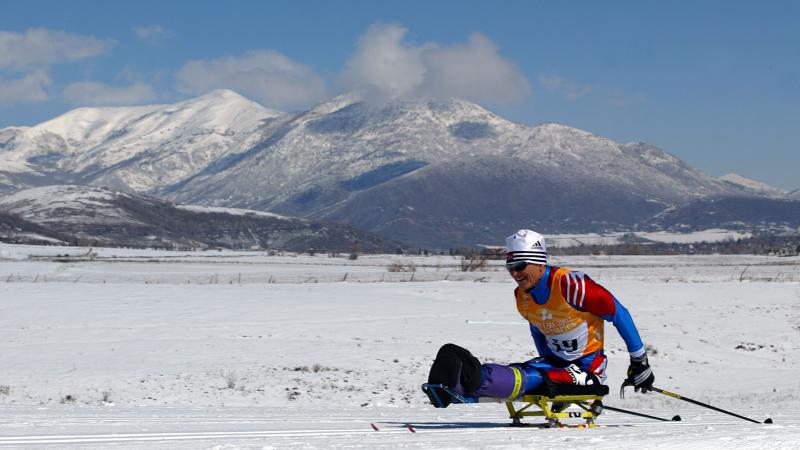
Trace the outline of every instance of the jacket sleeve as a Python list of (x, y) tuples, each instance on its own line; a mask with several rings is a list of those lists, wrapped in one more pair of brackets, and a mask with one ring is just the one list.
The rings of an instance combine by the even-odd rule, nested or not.
[(626, 344), (628, 351), (633, 358), (643, 355), (645, 351), (640, 335), (629, 312), (610, 292), (586, 275), (580, 272), (568, 272), (562, 276), (560, 280), (562, 292), (570, 305), (576, 309), (591, 313), (613, 324)]

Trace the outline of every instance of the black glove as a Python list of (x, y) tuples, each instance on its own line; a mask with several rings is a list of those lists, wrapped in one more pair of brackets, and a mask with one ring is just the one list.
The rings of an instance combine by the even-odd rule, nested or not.
[(629, 367), (627, 373), (627, 378), (624, 385), (631, 385), (635, 387), (635, 391), (645, 393), (652, 389), (655, 377), (649, 364), (646, 354), (636, 358), (631, 358)]

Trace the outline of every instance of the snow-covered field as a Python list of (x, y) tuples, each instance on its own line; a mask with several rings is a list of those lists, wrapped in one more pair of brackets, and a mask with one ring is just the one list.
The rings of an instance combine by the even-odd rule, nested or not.
[[(586, 271), (614, 293), (631, 311), (646, 342), (651, 346), (657, 386), (760, 420), (772, 417), (774, 425), (754, 424), (656, 394), (616, 395), (628, 364), (622, 341), (609, 324), (606, 332), (611, 392), (604, 403), (668, 418), (680, 413), (683, 422), (656, 422), (611, 412), (601, 415), (598, 429), (511, 428), (503, 404), (456, 405), (441, 411), (429, 406), (419, 387), (439, 346), (450, 341), (468, 348), (483, 361), (512, 362), (533, 356), (529, 331), (514, 309), (513, 284), (497, 262), (480, 272), (460, 272), (460, 262), (452, 257), (361, 256), (353, 262), (344, 257), (223, 252), (188, 253), (100, 249), (94, 261), (57, 262), (41, 256), (87, 253), (85, 249), (0, 245), (0, 448), (185, 448), (189, 449), (288, 448), (800, 448), (800, 362), (800, 259), (745, 256), (640, 257), (581, 257), (557, 259), (553, 263)], [(388, 272), (402, 266), (410, 272)]]

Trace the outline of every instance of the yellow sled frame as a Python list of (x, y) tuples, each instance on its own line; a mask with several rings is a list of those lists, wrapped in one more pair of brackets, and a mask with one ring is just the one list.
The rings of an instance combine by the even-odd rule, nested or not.
[[(548, 420), (545, 426), (549, 428), (563, 426), (558, 419), (571, 418), (582, 418), (586, 420), (585, 425), (579, 425), (583, 427), (596, 428), (595, 419), (602, 411), (602, 395), (562, 395), (551, 397), (540, 395), (526, 395), (519, 399), (506, 401), (505, 403), (512, 420), (512, 426), (526, 426), (521, 421), (521, 417), (544, 417)], [(572, 405), (578, 405), (583, 411), (562, 411)], [(559, 413), (553, 410), (553, 403), (567, 403), (566, 407), (558, 407)], [(521, 408), (515, 409), (514, 402), (520, 402), (527, 403)], [(539, 410), (531, 411), (527, 409), (537, 406)]]

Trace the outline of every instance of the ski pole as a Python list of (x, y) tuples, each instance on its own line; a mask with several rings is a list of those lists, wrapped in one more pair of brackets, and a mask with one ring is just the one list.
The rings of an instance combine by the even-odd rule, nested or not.
[(612, 407), (607, 405), (603, 405), (603, 409), (636, 416), (657, 420), (662, 421), (681, 421), (681, 417), (679, 415), (675, 415), (672, 419), (667, 419), (627, 410), (619, 408)]
[[(674, 393), (654, 387), (650, 387), (649, 389), (667, 396), (681, 400), (700, 406), (707, 408), (726, 414), (742, 419), (755, 423), (762, 423), (762, 422), (757, 421), (729, 411), (724, 410), (714, 406), (707, 404), (682, 396), (678, 394)], [(773, 423), (771, 418), (767, 418), (763, 423), (770, 424)]]

